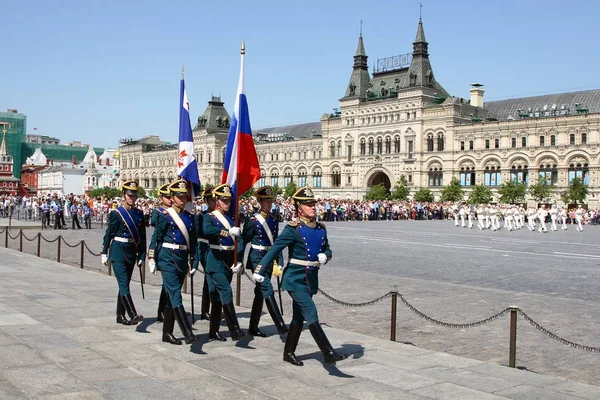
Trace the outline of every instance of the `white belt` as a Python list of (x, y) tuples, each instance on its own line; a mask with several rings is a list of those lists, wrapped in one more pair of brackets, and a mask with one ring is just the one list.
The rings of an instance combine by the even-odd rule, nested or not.
[(209, 242), (209, 240), (204, 238), (199, 238), (198, 240), (199, 242), (208, 244)]
[(314, 267), (318, 267), (322, 264), (318, 261), (309, 261), (292, 258), (292, 259), (289, 260), (289, 263), (294, 264), (305, 266)]
[(130, 238), (118, 237), (114, 237), (114, 241), (125, 243), (132, 243), (133, 241), (134, 240)]
[(163, 246), (164, 248), (168, 248), (176, 250), (187, 250), (187, 245), (182, 245), (170, 243), (163, 243)]
[(251, 246), (252, 248), (258, 250), (267, 251), (272, 247), (270, 246), (265, 246), (252, 244)]
[(211, 244), (210, 247), (212, 249), (217, 250), (228, 251), (232, 251), (234, 250), (234, 246), (230, 246), (216, 245)]

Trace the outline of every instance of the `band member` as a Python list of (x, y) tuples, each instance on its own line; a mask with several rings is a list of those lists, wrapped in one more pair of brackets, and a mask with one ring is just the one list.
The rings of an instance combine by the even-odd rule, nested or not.
[(289, 222), (255, 270), (253, 276), (255, 280), (260, 281), (266, 274), (266, 266), (270, 265), (285, 248), (289, 249), (290, 258), (287, 266), (284, 271), (282, 289), (287, 290), (293, 301), (293, 315), (284, 349), (283, 360), (297, 366), (304, 365), (295, 355), (295, 351), (303, 326), (304, 321), (307, 321), (309, 329), (315, 341), (323, 354), (325, 363), (332, 364), (348, 357), (335, 351), (329, 341), (319, 322), (317, 310), (312, 297), (318, 290), (318, 276), (319, 268), (327, 263), (332, 257), (326, 230), (324, 225), (316, 221), (316, 201), (312, 192), (309, 187), (301, 187), (292, 195), (292, 200), (295, 204), (298, 221)]
[(577, 229), (578, 233), (579, 231), (583, 231), (582, 221), (583, 223), (585, 215), (585, 211), (582, 207), (582, 205), (578, 205), (578, 207), (575, 212), (575, 217), (577, 225), (576, 231)]
[(203, 236), (209, 240), (209, 248), (206, 261), (206, 273), (214, 286), (215, 290), (211, 292), (211, 301), (212, 305), (210, 319), (209, 340), (226, 340), (219, 332), (222, 308), (233, 340), (237, 340), (247, 334), (240, 329), (233, 302), (231, 283), (233, 274), (242, 272), (242, 262), (237, 262), (234, 266), (234, 251), (238, 251), (238, 260), (242, 260), (244, 247), (242, 240), (239, 240), (238, 248), (234, 248), (234, 237), (240, 237), (241, 231), (239, 227), (234, 226), (234, 218), (229, 212), (231, 207), (232, 195), (230, 185), (223, 184), (213, 188), (212, 193), (216, 200), (216, 209), (204, 216), (203, 221)]
[[(161, 205), (153, 210), (150, 219), (149, 226), (155, 227), (158, 218), (158, 214), (167, 214), (166, 208), (167, 209), (172, 206), (172, 201), (170, 192), (169, 187), (170, 183), (165, 183), (157, 189), (158, 195), (160, 199)], [(166, 305), (168, 297), (163, 285), (159, 299), (159, 303), (157, 313), (157, 322), (163, 322), (164, 318), (164, 312)]]
[[(108, 226), (105, 233), (101, 258), (102, 264), (106, 265), (110, 262), (119, 286), (119, 293), (117, 303), (116, 322), (125, 325), (135, 325), (143, 320), (143, 316), (137, 314), (130, 292), (129, 286), (134, 267), (142, 265), (146, 256), (146, 235), (143, 212), (135, 207), (138, 194), (138, 185), (136, 181), (130, 180), (124, 182), (121, 187), (124, 199), (122, 205), (109, 214)], [(128, 320), (125, 315), (126, 311), (129, 318)]]
[[(261, 260), (277, 238), (279, 230), (279, 222), (272, 216), (270, 212), (275, 196), (271, 186), (263, 186), (257, 190), (255, 194), (259, 202), (260, 211), (252, 216), (244, 225), (244, 243), (252, 243), (246, 268), (252, 270)], [(248, 332), (252, 335), (263, 337), (267, 336), (258, 328), (264, 301), (271, 316), (280, 334), (286, 333), (288, 329), (284, 322), (276, 301), (271, 282), (271, 278), (273, 271), (273, 264), (263, 266), (265, 273), (256, 282)], [(274, 263), (283, 264), (283, 256), (281, 252)]]
[(193, 275), (197, 270), (189, 268), (193, 263), (195, 257), (197, 241), (195, 222), (193, 215), (184, 209), (188, 199), (188, 189), (185, 180), (177, 180), (169, 185), (169, 190), (172, 200), (172, 206), (166, 209), (166, 213), (158, 213), (148, 255), (150, 271), (153, 273), (157, 270), (162, 272), (163, 288), (167, 293), (168, 297), (164, 311), (162, 342), (179, 345), (183, 343), (173, 335), (174, 323), (176, 319), (187, 344), (191, 344), (198, 339), (193, 333), (191, 324), (185, 311), (182, 300), (181, 289), (188, 271)]
[(556, 224), (558, 217), (558, 210), (556, 204), (553, 204), (549, 212), (551, 217), (551, 230), (553, 231), (557, 231), (557, 224)]

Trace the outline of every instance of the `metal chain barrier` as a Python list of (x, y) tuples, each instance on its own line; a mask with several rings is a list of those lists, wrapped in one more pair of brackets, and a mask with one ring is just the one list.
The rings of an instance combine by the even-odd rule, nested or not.
[(80, 242), (74, 245), (70, 245), (61, 235), (61, 237), (63, 241), (68, 247), (73, 248), (80, 246)]
[(380, 302), (389, 297), (393, 295), (396, 292), (389, 292), (382, 296), (373, 300), (365, 302), (359, 303), (352, 303), (346, 302), (336, 299), (319, 288), (318, 291), (321, 294), (326, 298), (331, 301), (338, 304), (349, 307), (364, 307), (373, 305)]
[(28, 238), (24, 233), (22, 235), (26, 240), (31, 242), (37, 240), (37, 235), (33, 238), (32, 239)]
[(83, 241), (84, 243), (84, 245), (87, 250), (91, 255), (95, 256), (99, 256), (103, 253), (96, 253), (91, 250), (85, 241)]
[(10, 230), (8, 233), (8, 237), (13, 240), (14, 240), (18, 239), (20, 234), (18, 232), (17, 235), (14, 237), (13, 238), (10, 234)]
[(45, 242), (50, 243), (51, 243), (55, 242), (63, 237), (60, 236), (56, 237), (55, 239), (51, 240), (46, 239), (44, 236), (41, 236), (41, 237)]
[(518, 312), (522, 317), (534, 327), (552, 339), (569, 346), (575, 348), (582, 350), (593, 352), (600, 352), (600, 348), (583, 345), (579, 344), (563, 338), (552, 332), (548, 330), (535, 321), (520, 309), (519, 308)]

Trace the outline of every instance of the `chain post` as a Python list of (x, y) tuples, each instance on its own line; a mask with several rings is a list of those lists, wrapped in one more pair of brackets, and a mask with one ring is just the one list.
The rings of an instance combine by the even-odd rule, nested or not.
[(510, 327), (509, 350), (509, 361), (508, 366), (515, 369), (516, 363), (516, 353), (517, 331), (517, 314), (520, 309), (516, 306), (510, 306)]
[(19, 234), (19, 242), (20, 240), (19, 247), (19, 251), (22, 252), (23, 252), (23, 231), (24, 230), (20, 229)]
[(5, 248), (8, 248), (8, 242), (9, 234), (9, 230), (10, 229), (6, 228), (5, 235)]
[(57, 262), (59, 262), (60, 264), (61, 256), (61, 246), (62, 236), (59, 236), (57, 242), (58, 242), (57, 249)]
[(84, 267), (84, 248), (85, 242), (82, 240), (81, 239), (80, 245), (81, 249), (80, 260), (80, 268), (83, 269)]
[(392, 341), (396, 341), (397, 316), (397, 306), (398, 292), (394, 290), (392, 292), (391, 313), (391, 318), (390, 339)]
[(238, 273), (237, 275), (236, 284), (236, 306), (240, 306), (241, 298), (241, 274)]
[(40, 257), (41, 257), (41, 233), (38, 233), (37, 238), (37, 256)]

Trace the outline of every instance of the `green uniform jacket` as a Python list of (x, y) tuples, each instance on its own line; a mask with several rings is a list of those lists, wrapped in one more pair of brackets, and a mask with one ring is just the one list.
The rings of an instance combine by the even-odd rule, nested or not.
[(197, 250), (197, 240), (195, 222), (193, 215), (186, 211), (179, 214), (187, 229), (189, 237), (189, 246), (188, 250), (181, 250), (162, 247), (164, 243), (168, 243), (188, 246), (184, 237), (168, 213), (157, 213), (155, 228), (150, 245), (150, 251), (156, 261), (157, 269), (166, 272), (175, 272), (186, 273), (188, 270), (188, 262), (193, 266)]
[[(204, 238), (208, 239), (211, 246), (234, 246), (234, 240), (229, 235), (227, 228), (222, 225), (219, 220), (208, 212), (203, 219), (203, 226), (202, 230)], [(234, 251), (225, 251), (209, 248), (206, 258), (206, 272), (212, 273), (225, 272), (232, 275), (231, 268), (233, 265)], [(243, 238), (239, 236), (237, 249), (238, 253), (237, 261), (242, 263), (244, 252), (244, 247)], [(225, 218), (229, 221), (230, 225), (234, 227), (234, 219), (228, 214), (223, 214)]]
[(282, 289), (290, 291), (307, 291), (312, 294), (318, 293), (318, 267), (308, 267), (296, 264), (291, 260), (294, 259), (308, 261), (317, 261), (319, 252), (327, 255), (328, 260), (332, 258), (332, 254), (327, 237), (325, 226), (317, 222), (316, 228), (311, 228), (302, 222), (290, 222), (279, 235), (271, 248), (263, 258), (254, 272), (264, 276), (265, 272), (265, 266), (271, 265), (274, 259), (287, 247), (288, 249), (288, 264), (284, 270), (282, 281)]
[[(256, 219), (256, 214), (246, 220), (243, 231), (244, 244), (247, 244), (268, 247), (272, 246), (263, 226), (257, 218)], [(245, 265), (246, 269), (254, 270), (260, 263), (262, 259), (267, 252), (267, 250), (259, 250), (251, 247), (248, 258)], [(266, 224), (271, 231), (274, 242), (277, 238), (279, 233), (279, 222), (269, 213), (265, 218)], [(283, 253), (280, 253), (276, 260), (281, 268), (283, 268)], [(272, 263), (264, 266), (268, 273), (272, 273)]]
[(121, 217), (118, 211), (114, 210), (109, 213), (108, 223), (103, 242), (102, 254), (108, 254), (108, 261), (115, 263), (119, 263), (134, 264), (136, 260), (145, 260), (146, 254), (146, 233), (143, 212), (136, 208), (131, 208), (129, 212), (136, 226), (139, 236), (139, 242), (137, 245), (133, 242), (126, 243), (112, 240), (116, 237), (129, 238), (132, 237), (127, 226)]

